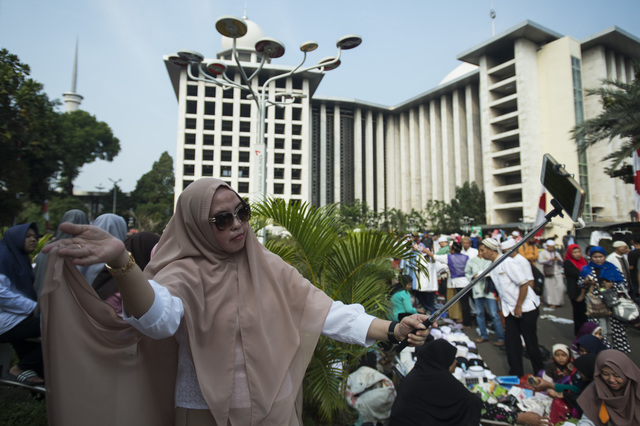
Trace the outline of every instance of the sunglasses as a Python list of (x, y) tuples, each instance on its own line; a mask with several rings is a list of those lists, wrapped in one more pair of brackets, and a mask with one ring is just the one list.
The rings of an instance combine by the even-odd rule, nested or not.
[(240, 222), (246, 222), (250, 219), (251, 215), (251, 211), (249, 203), (245, 203), (240, 206), (233, 212), (226, 212), (220, 213), (208, 219), (208, 223), (214, 223), (218, 229), (218, 230), (223, 231), (230, 228), (233, 224), (236, 217)]

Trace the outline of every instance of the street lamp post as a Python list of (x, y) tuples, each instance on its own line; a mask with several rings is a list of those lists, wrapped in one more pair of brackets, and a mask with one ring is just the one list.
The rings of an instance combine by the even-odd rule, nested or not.
[[(226, 75), (227, 65), (221, 60), (214, 60), (204, 63), (205, 58), (201, 53), (184, 49), (169, 59), (176, 65), (186, 66), (188, 77), (192, 80), (215, 85), (225, 90), (234, 88), (249, 92), (246, 98), (253, 99), (257, 108), (257, 136), (254, 146), (255, 160), (253, 170), (254, 192), (258, 187), (264, 200), (267, 196), (267, 147), (265, 136), (266, 109), (271, 106), (283, 107), (294, 103), (297, 98), (305, 97), (306, 95), (289, 91), (277, 91), (271, 87), (275, 81), (313, 70), (324, 72), (337, 68), (341, 63), (341, 51), (352, 49), (360, 45), (362, 41), (361, 37), (356, 35), (347, 35), (340, 38), (336, 44), (338, 51), (336, 56), (324, 58), (314, 65), (302, 68), (308, 53), (318, 49), (318, 44), (313, 41), (304, 42), (299, 48), (303, 55), (302, 61), (293, 69), (273, 76), (266, 80), (262, 86), (254, 90), (251, 83), (258, 75), (268, 61), (283, 56), (285, 51), (285, 45), (274, 38), (264, 37), (255, 42), (255, 50), (262, 55), (260, 63), (250, 76), (238, 57), (237, 40), (247, 34), (247, 25), (244, 20), (233, 16), (221, 16), (216, 22), (216, 29), (222, 35), (232, 39), (232, 56), (243, 82), (237, 83)], [(197, 77), (193, 71), (193, 67), (199, 71)], [(263, 230), (263, 243), (267, 237)]]
[(113, 183), (113, 214), (116, 214), (117, 192), (117, 183), (121, 182), (122, 180), (123, 179), (114, 180), (110, 178), (107, 179)]

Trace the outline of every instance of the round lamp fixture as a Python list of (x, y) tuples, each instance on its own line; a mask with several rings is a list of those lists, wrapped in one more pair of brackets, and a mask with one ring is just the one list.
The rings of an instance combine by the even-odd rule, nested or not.
[[(323, 66), (323, 70), (325, 71), (329, 71), (335, 69), (340, 66), (341, 62), (339, 59), (337, 62), (333, 63)], [(320, 65), (334, 61), (337, 58), (333, 57), (328, 57), (324, 58), (318, 62), (318, 65)]]
[(219, 17), (215, 25), (217, 31), (222, 35), (226, 37), (233, 38), (239, 38), (244, 36), (247, 32), (247, 26), (245, 22), (241, 19), (234, 16), (228, 15)]
[(182, 59), (188, 62), (200, 63), (204, 60), (204, 56), (198, 52), (190, 50), (183, 50), (178, 52), (178, 56)]
[(168, 61), (174, 65), (180, 67), (188, 65), (188, 61), (184, 59), (177, 55), (171, 55), (168, 57)]
[(314, 41), (308, 41), (303, 43), (300, 47), (300, 51), (307, 53), (316, 50), (318, 47), (318, 43)]
[(209, 74), (214, 75), (219, 75), (223, 73), (226, 69), (226, 65), (219, 61), (211, 61), (206, 64), (206, 70)]
[(255, 46), (256, 51), (265, 55), (270, 58), (278, 58), (284, 55), (285, 51), (285, 47), (282, 43), (275, 39), (266, 37), (259, 40), (258, 41)]
[(347, 50), (352, 49), (359, 46), (362, 42), (362, 38), (357, 35), (349, 34), (351, 35), (346, 35), (337, 40), (336, 46), (343, 50)]

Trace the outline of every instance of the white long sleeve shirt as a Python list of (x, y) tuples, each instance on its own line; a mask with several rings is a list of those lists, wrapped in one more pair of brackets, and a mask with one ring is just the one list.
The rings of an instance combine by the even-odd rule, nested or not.
[[(180, 324), (184, 314), (184, 309), (181, 299), (171, 295), (167, 288), (149, 279), (155, 294), (154, 302), (148, 311), (138, 319), (131, 316), (123, 309), (123, 319), (150, 338), (161, 339), (175, 335), (179, 345), (178, 370), (176, 386), (176, 406), (192, 409), (208, 409), (199, 387), (190, 351)], [(374, 344), (375, 340), (367, 339), (367, 333), (372, 322), (375, 318), (365, 312), (363, 306), (358, 304), (346, 305), (341, 302), (334, 301), (323, 326), (322, 335), (346, 343), (367, 346)], [(232, 408), (246, 407), (249, 401), (248, 384), (239, 332), (236, 341), (236, 354), (234, 380), (232, 394)]]

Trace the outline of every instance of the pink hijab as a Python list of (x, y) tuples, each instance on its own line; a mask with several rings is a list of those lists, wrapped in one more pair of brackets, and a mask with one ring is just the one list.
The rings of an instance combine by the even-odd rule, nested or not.
[[(145, 270), (145, 275), (164, 286), (183, 301), (185, 312), (183, 321), (201, 391), (217, 424), (226, 425), (230, 419), (232, 424), (294, 424), (301, 419), (302, 381), (333, 300), (305, 279), (291, 266), (262, 246), (249, 226), (244, 249), (232, 255), (222, 251), (218, 245), (208, 220), (214, 193), (221, 187), (232, 189), (220, 180), (208, 178), (191, 183), (181, 195), (174, 214), (160, 240), (153, 258)], [(231, 386), (233, 382), (236, 338), (241, 339), (249, 387), (251, 408), (242, 413), (230, 410)]]

